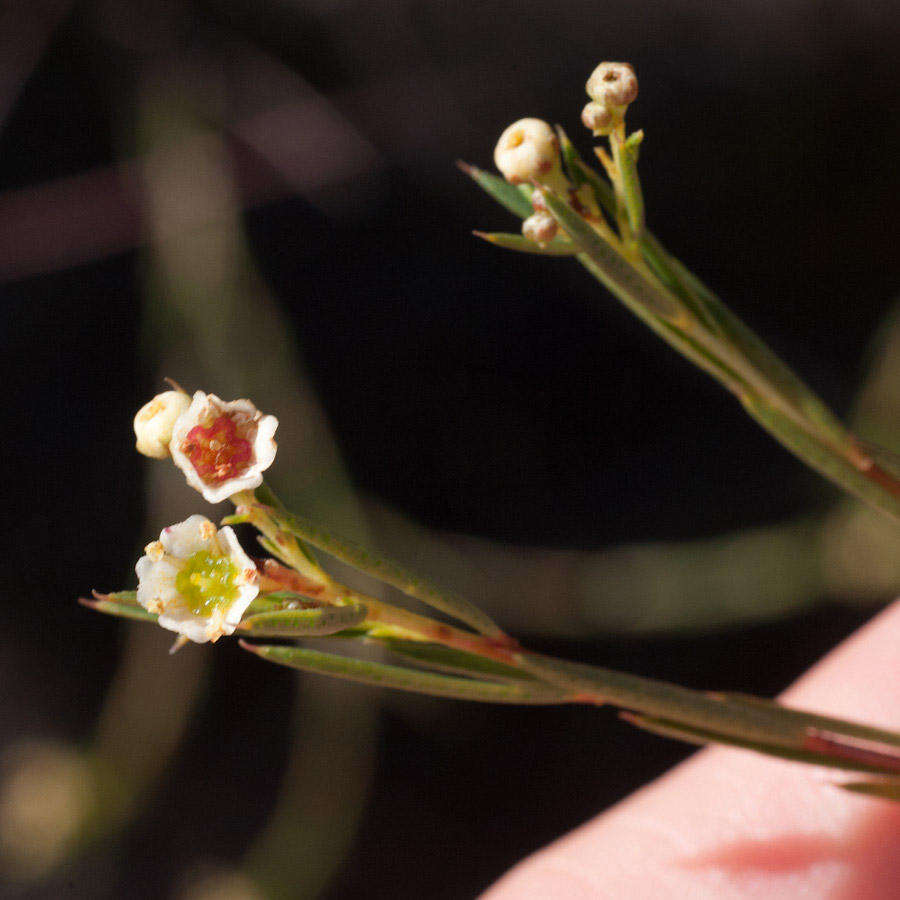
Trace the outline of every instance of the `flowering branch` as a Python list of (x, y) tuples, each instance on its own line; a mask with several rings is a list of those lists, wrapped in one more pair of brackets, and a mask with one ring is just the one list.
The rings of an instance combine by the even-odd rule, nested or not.
[[(635, 726), (693, 743), (724, 743), (784, 758), (882, 778), (847, 784), (850, 790), (896, 798), (900, 763), (900, 735), (862, 725), (785, 708), (776, 703), (742, 696), (699, 692), (629, 674), (559, 660), (526, 651), (474, 605), (288, 511), (263, 480), (262, 472), (274, 462), (276, 420), (245, 400), (227, 402), (198, 390), (191, 399), (178, 389), (158, 396), (135, 416), (138, 450), (156, 458), (170, 457), (204, 498), (229, 496), (237, 509), (218, 527), (200, 514), (165, 529), (137, 563), (138, 590), (99, 594), (80, 602), (99, 612), (158, 624), (179, 634), (174, 650), (189, 642), (213, 642), (238, 632), (241, 647), (269, 662), (359, 682), (439, 696), (499, 703), (616, 705)], [(317, 560), (313, 547), (456, 620), (456, 625), (383, 601), (335, 580)], [(345, 648), (368, 644), (383, 647), (403, 662), (399, 665), (287, 643), (257, 643), (263, 639), (295, 639), (326, 638)], [(231, 526), (246, 523), (257, 529), (259, 543), (270, 556), (256, 561), (244, 553)]]
[(524, 219), (521, 235), (474, 232), (494, 245), (525, 252), (574, 256), (596, 279), (671, 346), (729, 390), (758, 423), (798, 457), (832, 481), (894, 518), (900, 518), (900, 480), (890, 466), (888, 452), (865, 446), (781, 360), (704, 285), (664, 248), (646, 227), (644, 203), (636, 166), (644, 132), (626, 133), (625, 116), (629, 104), (637, 98), (638, 84), (632, 67), (623, 63), (600, 63), (586, 83), (590, 101), (582, 111), (582, 121), (595, 135), (608, 137), (610, 152), (599, 146), (595, 151), (607, 178), (586, 164), (560, 127), (555, 132), (543, 121), (525, 118), (508, 127), (499, 138), (494, 159), (504, 178), (465, 164), (459, 166), (504, 207)]
[[(264, 482), (263, 473), (275, 462), (277, 418), (260, 412), (249, 400), (225, 401), (199, 390), (191, 397), (174, 385), (140, 410), (134, 421), (138, 451), (157, 459), (170, 458), (208, 503), (231, 498), (236, 511), (217, 526), (200, 514), (164, 529), (136, 564), (137, 590), (98, 594), (81, 602), (99, 612), (158, 624), (178, 634), (174, 648), (239, 635), (241, 646), (269, 662), (350, 680), (441, 696), (502, 703), (616, 705), (628, 721), (645, 729), (693, 743), (721, 743), (870, 777), (845, 784), (848, 789), (895, 799), (900, 795), (900, 734), (787, 708), (777, 703), (743, 696), (702, 692), (628, 674), (547, 657), (525, 650), (475, 605), (289, 511)], [(492, 243), (519, 251), (575, 258), (670, 345), (722, 383), (768, 431), (816, 469), (885, 512), (900, 517), (900, 481), (846, 429), (797, 377), (648, 231), (637, 165), (643, 132), (626, 133), (625, 114), (637, 95), (637, 77), (626, 63), (602, 63), (591, 76), (582, 121), (610, 144), (595, 151), (605, 176), (585, 163), (565, 134), (536, 119), (519, 120), (503, 132), (494, 155), (503, 178), (465, 165), (464, 169), (493, 197), (523, 220), (521, 234), (481, 234)], [(316, 550), (434, 610), (435, 614), (418, 613), (337, 581), (318, 560)], [(240, 523), (254, 527), (266, 558), (247, 556), (231, 527)], [(391, 652), (399, 665), (350, 654), (367, 644)], [(324, 652), (294, 642), (319, 637), (345, 652)]]

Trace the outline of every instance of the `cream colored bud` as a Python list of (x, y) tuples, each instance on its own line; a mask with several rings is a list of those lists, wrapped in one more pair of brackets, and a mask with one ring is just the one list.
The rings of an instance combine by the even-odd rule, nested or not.
[(608, 135), (620, 120), (621, 116), (614, 113), (606, 104), (591, 100), (582, 110), (581, 118), (584, 125), (596, 136)]
[(536, 118), (524, 118), (510, 125), (502, 134), (495, 148), (494, 159), (496, 166), (509, 183), (516, 184), (535, 180), (542, 180), (559, 169), (560, 165), (558, 140), (549, 124)]
[(537, 212), (523, 221), (522, 228), (522, 233), (525, 238), (542, 246), (546, 244), (556, 236), (559, 227), (553, 216), (546, 212)]
[(608, 106), (625, 107), (634, 101), (638, 94), (638, 81), (633, 68), (629, 63), (603, 62), (595, 68), (586, 85), (586, 90), (591, 99)]
[(136, 450), (146, 456), (159, 459), (169, 456), (169, 447), (175, 422), (190, 406), (191, 398), (181, 391), (171, 390), (159, 394), (141, 408), (134, 419), (134, 430), (136, 437)]

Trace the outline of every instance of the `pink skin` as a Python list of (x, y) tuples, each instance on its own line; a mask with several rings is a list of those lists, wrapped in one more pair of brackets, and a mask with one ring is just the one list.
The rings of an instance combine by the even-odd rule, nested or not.
[[(768, 759), (748, 752), (717, 748), (703, 751), (600, 816), (519, 864), (484, 895), (487, 900), (622, 900), (665, 900), (671, 898), (698, 900), (793, 900), (800, 897), (834, 900), (883, 900), (900, 897), (900, 803), (858, 797), (830, 785), (841, 776), (820, 769)], [(827, 656), (785, 693), (784, 699), (795, 706), (895, 729), (900, 728), (900, 602), (896, 603)], [(597, 764), (616, 765), (614, 758)]]

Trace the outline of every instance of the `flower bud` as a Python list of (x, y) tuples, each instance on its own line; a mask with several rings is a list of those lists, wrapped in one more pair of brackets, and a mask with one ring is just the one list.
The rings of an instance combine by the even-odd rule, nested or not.
[(604, 102), (590, 101), (582, 110), (581, 118), (584, 125), (596, 136), (608, 135), (621, 119), (621, 115), (616, 115)]
[(591, 99), (599, 103), (614, 107), (626, 107), (635, 100), (638, 94), (638, 80), (632, 67), (629, 63), (602, 62), (595, 69), (588, 80), (586, 86), (586, 90)]
[(525, 238), (542, 246), (546, 244), (556, 236), (559, 227), (553, 216), (546, 212), (540, 211), (525, 219), (522, 225), (522, 233)]
[(546, 180), (547, 176), (560, 169), (560, 162), (558, 140), (551, 127), (544, 121), (534, 118), (524, 118), (510, 125), (502, 134), (495, 148), (494, 159), (496, 166), (508, 182), (516, 184), (533, 180)]
[(134, 429), (136, 437), (136, 450), (146, 456), (159, 459), (169, 457), (169, 447), (175, 422), (190, 406), (191, 400), (189, 396), (181, 391), (171, 390), (159, 394), (141, 408), (134, 419)]

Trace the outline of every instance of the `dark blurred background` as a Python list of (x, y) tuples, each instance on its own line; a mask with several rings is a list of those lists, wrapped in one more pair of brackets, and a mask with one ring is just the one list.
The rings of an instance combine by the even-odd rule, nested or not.
[[(722, 391), (664, 346), (573, 263), (508, 254), (473, 239), (469, 230), (517, 227), (453, 166), (457, 157), (488, 167), (499, 131), (525, 114), (562, 123), (586, 154), (591, 144), (578, 119), (586, 76), (602, 58), (633, 62), (642, 86), (628, 121), (647, 132), (640, 164), (651, 227), (839, 411), (849, 415), (872, 360), (868, 348), (900, 282), (895, 206), (900, 187), (900, 78), (895, 60), (900, 21), (897, 3), (666, 0), (662, 2), (420, 2), (416, 0), (89, 2), (7, 0), (0, 15), (0, 246), (5, 564), (0, 567), (0, 730), (6, 786), (0, 793), (0, 842), (11, 866), (3, 897), (471, 897), (528, 852), (592, 816), (688, 754), (686, 748), (628, 728), (610, 710), (505, 708), (325, 687), (247, 656), (230, 640), (168, 658), (165, 640), (77, 606), (78, 594), (133, 586), (132, 561), (162, 526), (203, 508), (200, 499), (132, 451), (131, 417), (168, 376), (224, 395), (250, 395), (282, 419), (281, 451), (272, 479), (327, 521), (332, 505), (317, 473), (342, 471), (340, 522), (417, 563), (417, 540), (397, 537), (410, 520), (477, 567), (489, 607), (494, 566), (536, 565), (558, 594), (495, 597), (492, 609), (533, 648), (697, 686), (773, 694), (872, 613), (856, 600), (888, 599), (895, 582), (870, 590), (809, 580), (786, 607), (705, 628), (702, 610), (685, 630), (663, 617), (617, 631), (614, 611), (573, 616), (553, 570), (593, 558), (604, 573), (614, 546), (690, 549), (692, 542), (816, 523), (836, 508), (836, 493), (758, 429)], [(84, 818), (95, 761), (127, 798), (113, 818)], [(290, 416), (334, 437), (321, 457), (288, 440)], [(746, 575), (726, 560), (716, 574), (723, 591)], [(23, 836), (29, 826), (49, 835), (35, 850)], [(57, 839), (52, 829), (68, 816), (79, 828)], [(677, 606), (680, 586), (659, 589)]]

